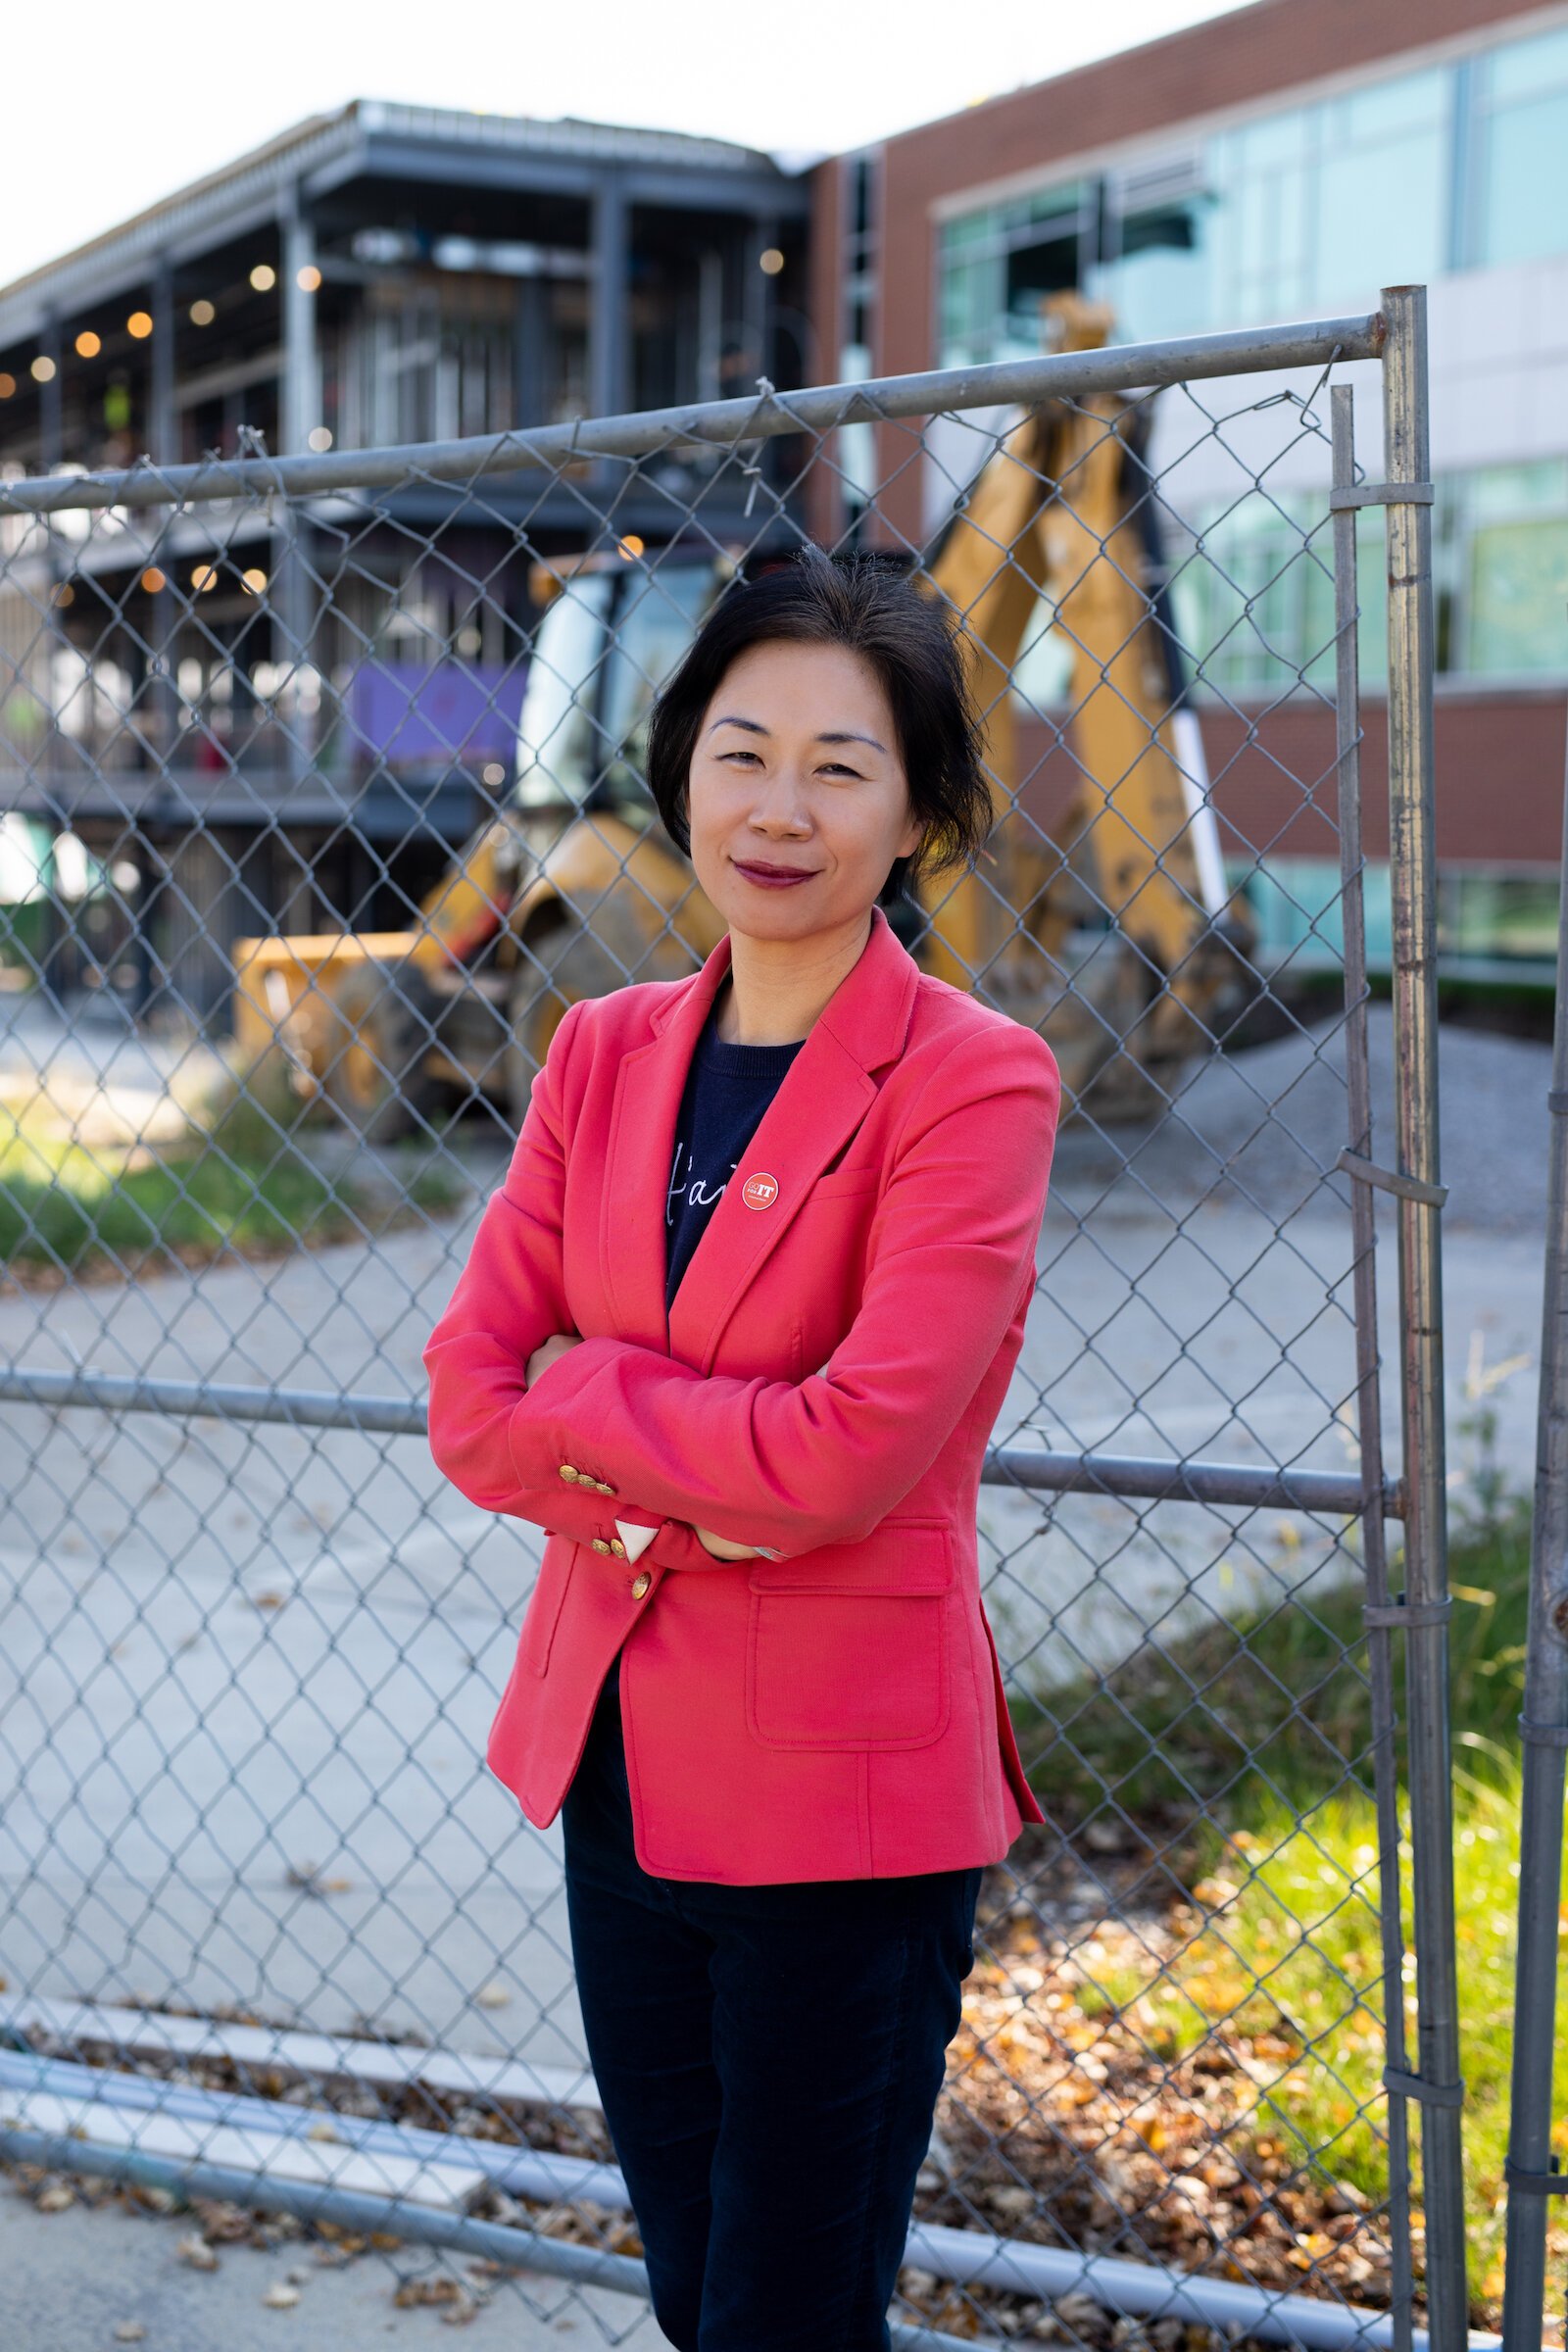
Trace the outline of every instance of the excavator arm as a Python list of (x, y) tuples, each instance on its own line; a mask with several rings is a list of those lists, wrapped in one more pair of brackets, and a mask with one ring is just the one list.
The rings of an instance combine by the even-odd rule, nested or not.
[[(1206, 1045), (1223, 998), (1235, 992), (1250, 931), (1243, 909), (1211, 905), (1218, 842), (1209, 842), (1207, 899), (1200, 834), (1215, 824), (1200, 780), (1184, 772), (1176, 748), (1175, 663), (1161, 598), (1150, 579), (1153, 522), (1141, 452), (1151, 407), (1099, 395), (1031, 409), (1006, 434), (951, 519), (923, 578), (958, 616), (976, 701), (983, 716), (997, 816), (984, 870), (950, 887), (932, 908), (931, 968), (1038, 1021), (1065, 1050), (1064, 1073), (1079, 1093), (1102, 1071), (1096, 1107), (1120, 1088), (1130, 1109), (1140, 1090), (1120, 1080)], [(1019, 777), (1011, 678), (1044, 597), (1072, 656), (1063, 750), (1076, 769), (1076, 786), (1047, 824), (1026, 807), (1029, 779)], [(1059, 342), (1079, 349), (1105, 341), (1110, 313), (1070, 293), (1050, 298)], [(1114, 921), (1118, 953), (1098, 952), (1088, 980), (1067, 973), (1070, 935), (1087, 907)]]

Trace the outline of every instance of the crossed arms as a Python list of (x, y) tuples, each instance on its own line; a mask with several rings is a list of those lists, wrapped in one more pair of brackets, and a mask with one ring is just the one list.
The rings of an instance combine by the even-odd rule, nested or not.
[[(679, 1565), (716, 1564), (690, 1534), (698, 1525), (735, 1543), (792, 1552), (865, 1537), (913, 1487), (961, 1419), (1035, 1278), (1034, 1250), (1046, 1195), (1059, 1098), (1054, 1059), (1038, 1036), (1016, 1024), (977, 1053), (973, 1039), (958, 1040), (926, 1073), (892, 1152), (892, 1166), (873, 1225), (859, 1311), (826, 1365), (802, 1383), (703, 1373), (662, 1353), (611, 1337), (586, 1337), (526, 1381), (527, 1359), (549, 1336), (572, 1329), (564, 1288), (563, 1226), (566, 1151), (561, 1081), (582, 1006), (570, 1007), (539, 1071), (506, 1180), (486, 1205), (466, 1265), (426, 1348), (432, 1454), (445, 1475), (477, 1504), (589, 1541), (612, 1515), (683, 1537)], [(562, 1461), (585, 1464), (613, 1490), (613, 1500), (561, 1480)]]

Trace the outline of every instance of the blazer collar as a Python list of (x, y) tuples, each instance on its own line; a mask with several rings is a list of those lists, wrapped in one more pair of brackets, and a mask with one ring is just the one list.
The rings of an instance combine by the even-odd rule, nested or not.
[[(877, 906), (865, 948), (817, 1017), (770, 1102), (693, 1253), (665, 1316), (667, 1185), (680, 1101), (693, 1050), (732, 959), (729, 934), (722, 936), (698, 972), (665, 992), (651, 1017), (652, 1040), (623, 1056), (617, 1076), (601, 1210), (600, 1250), (604, 1281), (618, 1317), (618, 1336), (710, 1371), (725, 1325), (748, 1287), (782, 1239), (817, 1177), (850, 1139), (877, 1093), (869, 1073), (902, 1054), (908, 1031), (919, 968)], [(766, 1206), (752, 1208), (743, 1196), (744, 1181), (754, 1173), (768, 1175), (778, 1187)]]

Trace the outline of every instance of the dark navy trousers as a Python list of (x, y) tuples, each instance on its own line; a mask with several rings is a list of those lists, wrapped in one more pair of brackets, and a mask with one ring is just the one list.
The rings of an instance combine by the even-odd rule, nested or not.
[(886, 2315), (903, 2256), (915, 2186), (969, 1970), (981, 1870), (750, 1886), (662, 1879), (644, 1872), (635, 1857), (615, 1675), (602, 1691), (583, 1757), (563, 1807), (569, 1928), (589, 2056), (642, 2237), (658, 2325), (679, 2352), (887, 2352)]

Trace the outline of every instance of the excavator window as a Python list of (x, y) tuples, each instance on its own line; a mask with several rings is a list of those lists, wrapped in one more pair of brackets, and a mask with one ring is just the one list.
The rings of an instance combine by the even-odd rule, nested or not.
[(648, 718), (654, 696), (681, 660), (720, 583), (714, 565), (665, 563), (628, 575), (615, 615), (615, 641), (607, 671), (603, 717), (607, 784), (618, 802), (644, 793)]
[(585, 799), (597, 766), (594, 715), (599, 670), (606, 654), (606, 620), (616, 582), (611, 574), (599, 573), (570, 579), (548, 607), (536, 631), (519, 720), (516, 800), (521, 807), (548, 807)]

